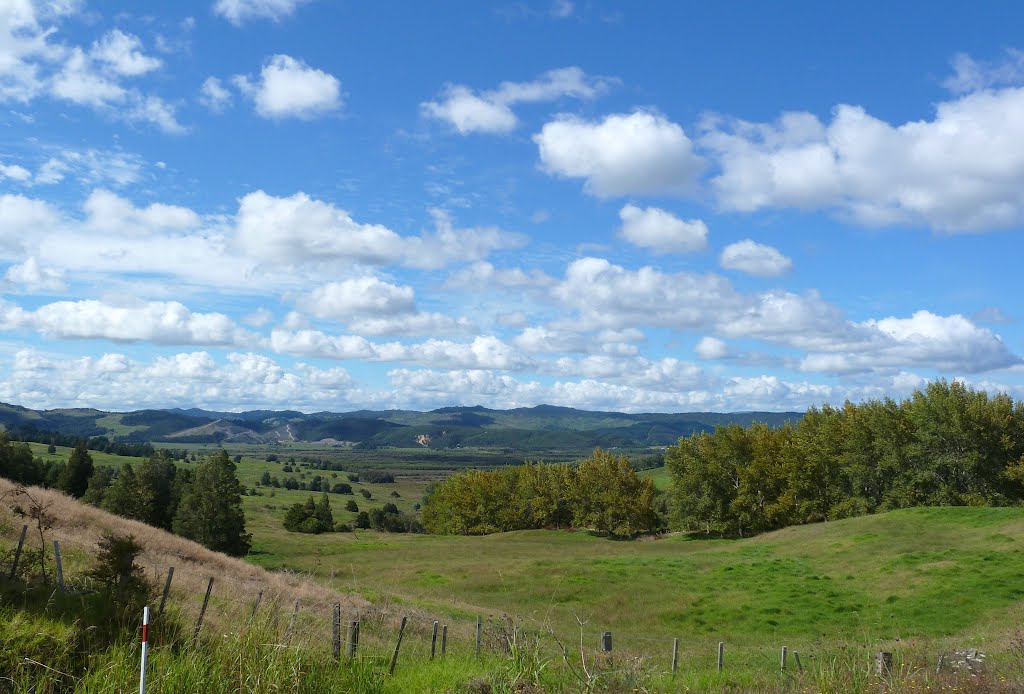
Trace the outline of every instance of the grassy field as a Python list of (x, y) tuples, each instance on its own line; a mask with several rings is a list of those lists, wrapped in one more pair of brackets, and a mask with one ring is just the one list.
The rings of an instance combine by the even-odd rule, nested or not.
[(652, 480), (656, 488), (660, 490), (665, 490), (668, 488), (670, 481), (668, 470), (665, 466), (641, 471), (638, 473), (641, 478), (647, 478)]
[(912, 510), (789, 529), (742, 541), (702, 540), (678, 536), (646, 541), (614, 542), (579, 532), (528, 531), (483, 537), (402, 536), (366, 532), (325, 536), (297, 536), (273, 527), (255, 527), (254, 561), (264, 566), (298, 568), (372, 600), (414, 604), (459, 619), (471, 619), (478, 612), (493, 616), (507, 614), (536, 629), (552, 628), (566, 636), (578, 635), (577, 617), (589, 618), (590, 639), (605, 630), (614, 632), (617, 649), (664, 656), (673, 637), (681, 638), (689, 657), (707, 660), (721, 639), (740, 660), (774, 659), (783, 644), (809, 655), (828, 647), (928, 643), (1002, 649), (1021, 616), (1024, 593), (1024, 509), (933, 508)]

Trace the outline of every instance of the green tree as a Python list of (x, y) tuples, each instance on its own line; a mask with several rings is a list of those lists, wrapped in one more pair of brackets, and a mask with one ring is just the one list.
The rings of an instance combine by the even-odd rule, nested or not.
[(63, 472), (58, 483), (61, 490), (76, 498), (81, 498), (87, 490), (89, 479), (93, 473), (94, 468), (92, 458), (88, 451), (86, 441), (82, 440), (75, 447)]
[(219, 452), (202, 460), (195, 469), (194, 478), (184, 492), (173, 523), (174, 532), (185, 537), (196, 541), (211, 549), (235, 556), (243, 556), (250, 550), (252, 535), (245, 532), (245, 518), (241, 500), (242, 488), (236, 476), (236, 467), (225, 450)]
[(615, 456), (597, 448), (591, 457), (585, 460), (578, 466), (572, 486), (573, 506), (573, 523), (578, 527), (587, 527), (614, 537), (632, 537), (639, 533), (651, 531), (658, 527), (658, 518), (654, 507), (655, 489), (651, 480), (639, 478), (626, 456)]
[(85, 494), (82, 498), (83, 502), (96, 506), (100, 506), (106, 493), (113, 481), (115, 476), (115, 470), (110, 466), (99, 466), (95, 470), (89, 481), (89, 485)]
[(142, 500), (140, 497), (138, 479), (131, 464), (124, 464), (117, 473), (115, 479), (104, 494), (101, 507), (105, 510), (123, 517), (138, 520), (143, 520), (145, 513)]

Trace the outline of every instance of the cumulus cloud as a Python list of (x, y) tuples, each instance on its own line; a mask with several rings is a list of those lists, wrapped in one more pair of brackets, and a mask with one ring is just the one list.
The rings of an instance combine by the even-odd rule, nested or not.
[(632, 205), (626, 205), (618, 212), (622, 223), (620, 234), (625, 240), (634, 245), (650, 249), (659, 254), (672, 253), (683, 253), (702, 250), (707, 246), (708, 228), (702, 220), (685, 221), (666, 211), (655, 207), (642, 208)]
[(13, 180), (19, 182), (27, 182), (31, 180), (32, 176), (31, 172), (27, 169), (17, 164), (11, 164), (7, 165), (0, 163), (0, 180), (7, 179)]
[(295, 118), (307, 120), (325, 116), (340, 109), (342, 105), (341, 85), (338, 79), (327, 72), (308, 66), (305, 62), (287, 55), (278, 54), (269, 58), (263, 66), (258, 80), (254, 82), (247, 76), (236, 76), (233, 81), (239, 89), (253, 100), (257, 113), (266, 118), (278, 120), (288, 118)]
[(8, 377), (0, 381), (0, 400), (37, 408), (72, 407), (92, 407), (117, 410), (182, 406), (226, 410), (284, 407), (309, 411), (350, 408), (361, 399), (350, 374), (341, 367), (324, 369), (301, 363), (288, 368), (263, 355), (233, 352), (221, 361), (204, 351), (181, 353), (140, 361), (118, 352), (72, 358), (52, 356), (34, 349), (21, 349), (11, 359)]
[(126, 306), (116, 306), (95, 300), (59, 301), (44, 305), (32, 311), (27, 311), (11, 304), (0, 306), (1, 321), (10, 328), (27, 328), (36, 330), (45, 337), (60, 339), (103, 339), (121, 342), (135, 342), (142, 341), (166, 345), (245, 345), (253, 342), (253, 336), (238, 328), (230, 318), (221, 313), (194, 313), (178, 302), (152, 302)]
[(720, 264), (724, 269), (734, 270), (765, 278), (783, 276), (792, 270), (792, 260), (781, 253), (775, 248), (746, 239), (729, 245), (724, 248), (720, 256)]
[(43, 230), (54, 229), (60, 225), (61, 215), (45, 202), (20, 195), (4, 194), (0, 196), (0, 259), (12, 260), (21, 257), (28, 243)]
[(385, 282), (375, 277), (361, 277), (327, 284), (316, 288), (298, 302), (300, 308), (318, 317), (344, 321), (356, 316), (408, 314), (416, 310), (413, 287), (400, 286)]
[(85, 202), (83, 208), (87, 215), (87, 224), (99, 232), (129, 235), (143, 235), (172, 230), (186, 230), (196, 228), (201, 222), (199, 215), (190, 209), (178, 206), (155, 203), (143, 208), (136, 207), (128, 200), (109, 191), (98, 189), (93, 191)]
[(222, 84), (221, 80), (215, 77), (208, 77), (201, 86), (199, 99), (201, 104), (210, 110), (216, 113), (220, 113), (231, 104), (233, 98), (231, 92)]
[(277, 22), (293, 14), (298, 7), (305, 3), (309, 0), (217, 0), (213, 7), (213, 11), (238, 27), (247, 21), (255, 19), (265, 19)]
[(839, 104), (826, 124), (810, 113), (785, 113), (775, 123), (752, 123), (736, 120), (709, 120), (699, 143), (713, 154), (720, 171), (710, 180), (720, 205), (727, 210), (750, 212), (768, 208), (828, 209), (847, 219), (870, 226), (921, 225), (949, 233), (978, 232), (1014, 226), (1024, 220), (1024, 200), (1017, 194), (1024, 182), (1024, 88), (973, 91), (953, 100), (938, 103), (933, 119), (891, 124), (869, 114), (863, 107)]
[(518, 119), (511, 107), (520, 103), (551, 101), (566, 97), (581, 99), (592, 99), (606, 91), (610, 83), (606, 79), (588, 77), (579, 67), (567, 67), (546, 72), (535, 80), (528, 82), (504, 82), (495, 90), (478, 93), (463, 85), (448, 85), (437, 100), (421, 103), (421, 111), (425, 116), (448, 123), (460, 134), (481, 133), (501, 134), (514, 130), (518, 124)]
[(725, 358), (729, 353), (728, 346), (723, 340), (709, 336), (704, 336), (699, 340), (694, 349), (695, 353), (700, 359), (709, 360), (715, 360)]
[(527, 271), (517, 267), (511, 268), (497, 268), (491, 263), (484, 261), (478, 261), (461, 268), (451, 273), (445, 283), (446, 288), (461, 288), (466, 287), (480, 289), (497, 288), (516, 289), (543, 288), (551, 285), (556, 281), (538, 268)]
[(160, 59), (147, 55), (143, 52), (141, 40), (136, 36), (115, 29), (107, 33), (100, 39), (92, 44), (90, 55), (94, 60), (108, 66), (114, 73), (124, 76), (133, 77), (145, 74), (161, 67), (162, 63)]
[(955, 73), (942, 82), (944, 86), (956, 95), (999, 86), (1017, 86), (1024, 83), (1024, 52), (1014, 49), (1007, 49), (1000, 59), (993, 61), (985, 61), (977, 60), (965, 53), (957, 53), (951, 61)]
[(630, 114), (609, 115), (600, 122), (589, 122), (574, 116), (562, 116), (546, 124), (532, 139), (538, 145), (541, 167), (550, 174), (568, 178), (583, 178), (585, 192), (603, 198), (627, 195), (662, 194), (681, 194), (692, 190), (705, 165), (703, 158), (694, 151), (693, 143), (681, 127), (659, 114), (641, 110)]
[(4, 275), (4, 282), (0, 284), (7, 291), (30, 293), (57, 292), (66, 289), (63, 273), (56, 269), (40, 266), (36, 258), (30, 256), (24, 262), (9, 266)]

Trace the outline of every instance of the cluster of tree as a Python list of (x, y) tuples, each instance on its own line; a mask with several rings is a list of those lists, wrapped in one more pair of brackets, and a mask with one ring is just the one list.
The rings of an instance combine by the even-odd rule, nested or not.
[(359, 473), (357, 477), (357, 481), (361, 481), (365, 483), (395, 483), (395, 478), (393, 474), (385, 471), (366, 470)]
[(285, 488), (285, 489), (350, 495), (354, 493), (351, 484), (343, 482), (332, 483), (326, 478), (316, 475), (307, 483), (292, 476), (285, 478), (283, 483), (268, 471), (263, 471), (258, 485), (266, 487)]
[(790, 525), (854, 516), (904, 507), (938, 505), (1006, 505), (1024, 502), (1024, 405), (1002, 394), (993, 397), (957, 382), (936, 381), (899, 403), (889, 399), (810, 409), (798, 423), (774, 429), (762, 424), (721, 426), (712, 433), (697, 434), (668, 449), (665, 456), (672, 483), (673, 521), (679, 528), (740, 536)]
[(317, 534), (338, 530), (347, 531), (349, 526), (336, 528), (328, 496), (325, 492), (317, 503), (311, 495), (305, 503), (296, 503), (289, 508), (284, 520), (285, 529), (292, 532), (299, 532)]
[(10, 441), (5, 432), (0, 431), (0, 476), (7, 478), (25, 485), (35, 485), (55, 488), (66, 466), (63, 462), (56, 461), (48, 462), (34, 456), (28, 443)]
[(79, 441), (66, 464), (49, 464), (33, 458), (28, 443), (11, 443), (0, 432), (0, 475), (24, 484), (54, 487), (72, 496), (116, 514), (168, 530), (218, 551), (237, 556), (247, 554), (252, 536), (245, 532), (245, 521), (240, 498), (244, 490), (236, 477), (234, 464), (224, 450), (200, 461), (194, 472), (177, 466), (165, 451), (159, 451), (136, 467), (127, 463), (117, 469), (107, 466), (95, 467), (84, 440)]
[(490, 471), (477, 470), (461, 472), (449, 477), (429, 490), (423, 511), (423, 524), (428, 532), (448, 534), (478, 534), (527, 529), (586, 528), (615, 537), (630, 537), (657, 529), (661, 525), (656, 509), (656, 491), (651, 481), (638, 476), (626, 457), (613, 455), (599, 449), (579, 465), (532, 463)]
[[(76, 447), (82, 439), (78, 436), (51, 431), (42, 430), (29, 426), (21, 426), (9, 432), (8, 438), (13, 441), (45, 443), (54, 446)], [(85, 440), (87, 449), (121, 456), (146, 457), (154, 454), (154, 447), (148, 442), (139, 443), (112, 441), (105, 436), (96, 436)]]

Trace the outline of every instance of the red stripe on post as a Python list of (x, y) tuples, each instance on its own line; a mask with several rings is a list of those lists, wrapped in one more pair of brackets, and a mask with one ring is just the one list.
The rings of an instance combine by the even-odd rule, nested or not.
[(142, 627), (142, 642), (147, 644), (148, 640), (148, 624), (144, 624)]

